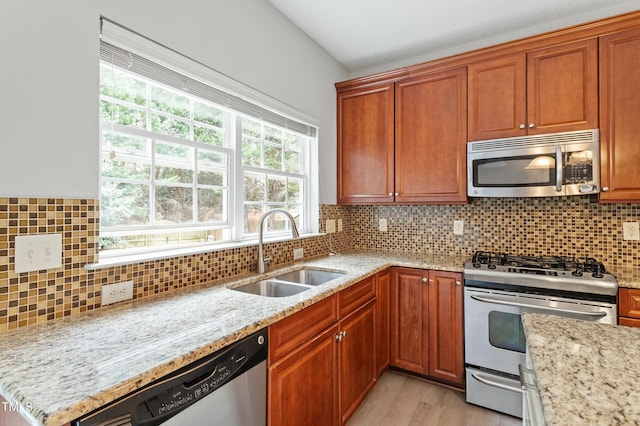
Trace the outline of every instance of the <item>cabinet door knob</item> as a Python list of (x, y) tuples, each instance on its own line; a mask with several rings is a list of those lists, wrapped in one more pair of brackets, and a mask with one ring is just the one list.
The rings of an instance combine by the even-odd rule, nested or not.
[(521, 129), (525, 129), (525, 124), (523, 123), (521, 124), (520, 124), (519, 128)]
[(455, 282), (456, 286), (460, 286), (461, 285), (461, 281), (458, 280)]
[(601, 188), (602, 192), (607, 192), (609, 191), (609, 187), (605, 187), (607, 186)]
[(423, 277), (422, 280), (423, 283), (425, 283), (429, 280), (425, 277)]
[(398, 192), (394, 192), (396, 193), (394, 194), (396, 197), (400, 195), (399, 194)]
[(392, 197), (390, 196), (393, 196), (393, 194), (394, 193), (390, 192), (389, 191), (388, 196)]
[(534, 128), (534, 123), (529, 123), (528, 127), (531, 129)]

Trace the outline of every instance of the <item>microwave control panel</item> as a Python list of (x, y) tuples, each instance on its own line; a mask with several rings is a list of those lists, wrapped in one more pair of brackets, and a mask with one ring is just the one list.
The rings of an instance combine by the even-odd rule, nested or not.
[(566, 164), (565, 170), (564, 177), (565, 175), (564, 184), (577, 184), (582, 183), (589, 182), (593, 181), (593, 168), (592, 164), (586, 163), (582, 163), (578, 164)]

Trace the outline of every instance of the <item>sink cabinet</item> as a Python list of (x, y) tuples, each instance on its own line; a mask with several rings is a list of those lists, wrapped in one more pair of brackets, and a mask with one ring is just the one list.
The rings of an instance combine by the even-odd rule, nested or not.
[(469, 82), (468, 113), (468, 141), (598, 128), (598, 42), (596, 38), (574, 42), (562, 44), (528, 52), (491, 58), (470, 64), (468, 68)]
[(311, 424), (338, 425), (344, 424), (364, 398), (375, 382), (375, 360), (376, 278), (372, 276), (350, 287), (276, 323), (269, 328), (268, 395), (268, 425), (307, 425)]
[(463, 348), (462, 279), (461, 273), (407, 268), (392, 268), (391, 317), (391, 366), (409, 371), (459, 387), (463, 387), (464, 373)]

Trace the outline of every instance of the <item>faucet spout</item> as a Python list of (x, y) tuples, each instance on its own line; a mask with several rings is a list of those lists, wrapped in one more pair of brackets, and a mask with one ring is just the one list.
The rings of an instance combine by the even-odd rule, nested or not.
[(265, 260), (264, 253), (263, 241), (264, 223), (266, 218), (272, 214), (277, 213), (282, 213), (287, 217), (291, 224), (292, 238), (299, 238), (299, 233), (295, 221), (293, 217), (288, 211), (281, 209), (273, 209), (264, 213), (260, 220), (259, 225), (259, 235), (258, 258), (258, 273), (265, 273), (265, 265), (272, 259)]

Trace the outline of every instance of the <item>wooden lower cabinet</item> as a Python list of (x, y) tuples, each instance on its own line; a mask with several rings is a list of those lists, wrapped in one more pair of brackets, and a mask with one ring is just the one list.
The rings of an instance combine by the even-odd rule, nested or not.
[(406, 370), (426, 376), (428, 372), (428, 348), (427, 344), (428, 330), (428, 288), (426, 284), (428, 280), (428, 271), (408, 268), (392, 268), (392, 277), (391, 306), (391, 365)]
[(375, 319), (376, 324), (375, 341), (376, 348), (375, 357), (376, 377), (378, 378), (388, 367), (390, 363), (390, 308), (391, 286), (391, 270), (388, 269), (377, 274), (376, 281), (376, 296)]
[(460, 273), (437, 271), (429, 271), (429, 300), (428, 327), (429, 331), (428, 346), (429, 357), (428, 376), (454, 384), (462, 385), (464, 376), (463, 341), (463, 308), (462, 304), (463, 296), (462, 278)]
[(338, 425), (338, 413), (335, 398), (338, 387), (338, 379), (335, 373), (337, 370), (336, 341), (335, 337), (338, 333), (338, 325), (336, 324), (317, 336), (280, 362), (268, 368), (268, 425), (280, 425), (305, 426), (314, 424), (323, 425)]
[(406, 268), (393, 268), (392, 277), (391, 308), (391, 365), (406, 370), (457, 386), (462, 387), (464, 378), (462, 296), (462, 277), (460, 273)]
[[(268, 396), (268, 425), (341, 425), (346, 422), (375, 383), (376, 376), (375, 359), (375, 322), (376, 316), (375, 277), (370, 277), (279, 322), (269, 327)], [(324, 324), (335, 314), (339, 313), (335, 320), (318, 331), (318, 324)], [(310, 336), (309, 329), (315, 330)]]
[(621, 325), (640, 328), (640, 289), (619, 288), (618, 301), (619, 313), (618, 322)]
[(341, 424), (345, 424), (373, 386), (376, 378), (374, 362), (374, 312), (375, 302), (373, 301), (362, 308), (340, 321), (340, 333), (342, 333), (338, 346), (339, 356), (339, 402)]

